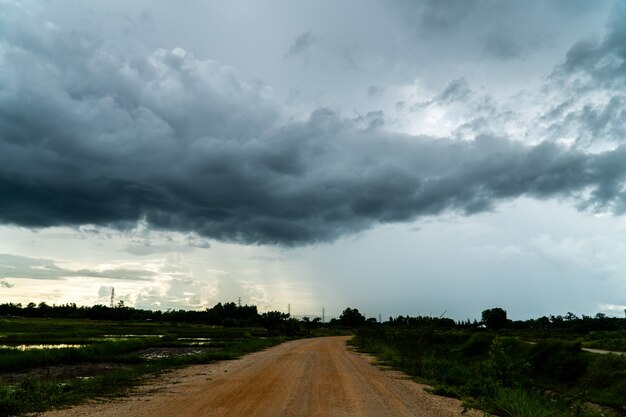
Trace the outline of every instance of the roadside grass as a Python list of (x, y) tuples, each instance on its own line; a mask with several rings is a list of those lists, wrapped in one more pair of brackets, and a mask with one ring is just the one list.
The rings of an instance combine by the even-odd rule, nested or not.
[[(0, 320), (0, 345), (11, 346), (37, 344), (64, 344), (75, 343), (83, 345), (79, 347), (21, 350), (14, 348), (0, 348), (0, 416), (12, 416), (72, 405), (91, 398), (123, 395), (142, 382), (149, 375), (154, 375), (178, 367), (194, 364), (204, 364), (222, 360), (234, 359), (251, 352), (261, 350), (285, 341), (286, 337), (267, 337), (264, 328), (226, 328), (197, 324), (175, 324), (89, 321), (85, 320), (57, 320), (12, 318)], [(101, 363), (119, 365), (116, 369), (105, 370), (94, 376), (69, 378), (62, 374), (28, 373), (29, 369), (34, 371), (55, 366), (68, 366), (83, 363)], [(140, 354), (146, 348), (157, 348), (194, 346), (194, 338), (199, 338), (205, 343), (198, 348), (198, 353), (181, 355), (172, 354), (149, 358)], [(13, 383), (3, 382), (3, 376), (16, 372), (27, 375)]]
[(381, 363), (401, 370), (412, 376), (418, 381), (427, 383), (433, 386), (431, 390), (434, 394), (460, 398), (466, 406), (504, 417), (546, 416), (563, 417), (597, 417), (611, 414), (602, 413), (590, 407), (589, 402), (613, 407), (613, 415), (626, 416), (626, 356), (602, 355), (581, 351), (581, 343), (574, 340), (544, 340), (532, 345), (510, 332), (505, 334), (485, 331), (461, 331), (455, 330), (439, 331), (431, 329), (361, 329), (350, 343), (360, 350), (374, 355)]
[(320, 328), (311, 329), (306, 335), (306, 337), (318, 337), (339, 336), (351, 336), (355, 334), (355, 331), (352, 329), (337, 327), (322, 327)]
[(597, 417), (603, 415), (582, 404), (573, 404), (569, 402), (553, 398), (546, 398), (540, 394), (517, 389), (507, 388), (499, 388), (489, 408), (495, 414), (504, 417), (568, 417), (572, 416), (581, 417)]
[(620, 331), (608, 332), (591, 332), (580, 339), (585, 347), (613, 351), (626, 352), (626, 330), (618, 330)]
[(626, 356), (622, 355), (585, 353), (589, 361), (587, 372), (581, 382), (579, 390), (583, 391), (588, 399), (596, 403), (610, 406), (620, 410), (626, 415)]
[(73, 348), (52, 348), (22, 351), (15, 349), (0, 349), (0, 372), (19, 371), (45, 366), (77, 362), (106, 362), (111, 361), (127, 363), (135, 363), (139, 360), (132, 356), (124, 354), (158, 344), (161, 340), (154, 338), (148, 339), (105, 342), (88, 345), (83, 347)]

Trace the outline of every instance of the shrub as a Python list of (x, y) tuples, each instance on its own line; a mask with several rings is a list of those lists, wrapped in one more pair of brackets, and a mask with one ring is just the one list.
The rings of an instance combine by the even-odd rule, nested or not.
[(588, 362), (586, 357), (581, 350), (581, 344), (577, 342), (569, 342), (557, 340), (541, 341), (532, 348), (530, 357), (531, 373), (535, 378), (544, 378), (561, 383), (565, 383), (572, 382), (581, 377), (586, 371)]
[(494, 337), (493, 335), (489, 333), (479, 332), (472, 335), (468, 341), (461, 346), (460, 351), (464, 357), (475, 357), (486, 356), (488, 353)]

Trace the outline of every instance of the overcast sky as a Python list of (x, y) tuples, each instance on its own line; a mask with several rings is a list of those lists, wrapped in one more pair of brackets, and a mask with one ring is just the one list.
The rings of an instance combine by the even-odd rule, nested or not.
[(241, 297), (242, 302), (299, 314), (334, 316), (350, 305), (370, 316), (444, 314), (455, 319), (477, 318), (484, 309), (499, 306), (518, 319), (565, 313), (623, 315), (626, 304), (626, 21), (624, 1), (361, 1), (156, 1), (0, 1), (0, 302), (107, 303), (111, 290), (128, 305), (153, 309), (200, 309)]

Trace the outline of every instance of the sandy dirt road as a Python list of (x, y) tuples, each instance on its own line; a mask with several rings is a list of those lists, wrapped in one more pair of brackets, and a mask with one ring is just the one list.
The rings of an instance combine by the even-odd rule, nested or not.
[[(69, 409), (43, 413), (44, 417), (206, 417), (257, 417), (302, 416), (337, 417), (344, 416), (373, 417), (400, 417), (404, 416), (435, 417), (460, 416), (462, 409), (459, 401), (425, 393), (424, 386), (415, 383), (399, 372), (383, 370), (372, 364), (372, 357), (353, 352), (346, 344), (348, 337), (329, 337), (291, 341), (261, 352), (254, 353), (237, 360), (180, 369), (142, 387), (137, 395), (104, 403), (90, 403)], [(464, 416), (479, 417), (483, 414), (471, 410)]]

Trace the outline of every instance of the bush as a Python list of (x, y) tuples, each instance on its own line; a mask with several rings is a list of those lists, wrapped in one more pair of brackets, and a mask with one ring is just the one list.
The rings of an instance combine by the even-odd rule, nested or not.
[(581, 344), (577, 342), (569, 342), (557, 340), (551, 340), (549, 341), (543, 341), (533, 346), (530, 357), (531, 371), (532, 376), (539, 378), (543, 378), (561, 383), (568, 383), (576, 380), (585, 374), (588, 362), (586, 357), (581, 350)]
[(480, 333), (474, 333), (467, 342), (463, 344), (459, 350), (464, 357), (479, 357), (486, 356), (488, 353), (494, 337), (491, 333), (478, 332)]
[(526, 376), (529, 366), (525, 359), (524, 351), (526, 347), (524, 343), (514, 338), (502, 338), (498, 337), (493, 340), (489, 350), (489, 356), (485, 363), (484, 370), (487, 374), (487, 377), (493, 380), (498, 386), (505, 387), (520, 387), (526, 384)]

